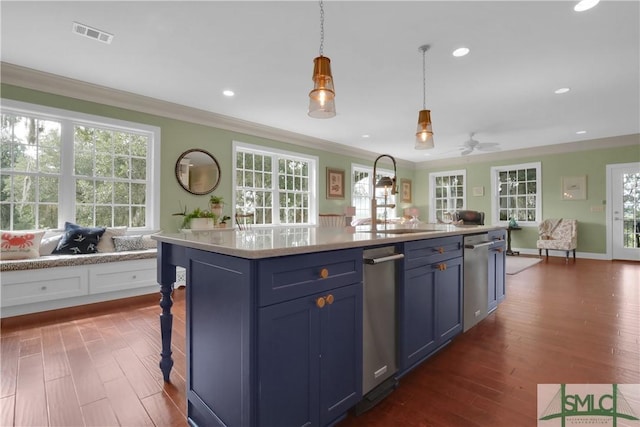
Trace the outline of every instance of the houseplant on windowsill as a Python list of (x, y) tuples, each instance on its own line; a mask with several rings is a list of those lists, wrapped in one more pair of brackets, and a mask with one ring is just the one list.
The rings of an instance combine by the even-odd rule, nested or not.
[(201, 210), (200, 208), (196, 208), (190, 212), (185, 214), (181, 229), (182, 228), (185, 229), (189, 228), (193, 230), (213, 229), (216, 221), (218, 217), (215, 213), (205, 210)]

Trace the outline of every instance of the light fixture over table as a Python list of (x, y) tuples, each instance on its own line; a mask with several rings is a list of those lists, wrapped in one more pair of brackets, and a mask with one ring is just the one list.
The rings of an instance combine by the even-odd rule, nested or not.
[(432, 125), (430, 114), (430, 110), (426, 110), (426, 65), (425, 56), (426, 52), (430, 47), (430, 45), (423, 45), (418, 48), (422, 52), (423, 58), (423, 108), (419, 113), (416, 135), (415, 149), (421, 150), (434, 148)]
[(330, 58), (323, 56), (324, 32), (324, 14), (323, 1), (320, 0), (320, 41), (319, 56), (314, 59), (314, 67), (313, 76), (314, 88), (309, 94), (310, 101), (308, 115), (314, 118), (330, 118), (336, 116), (335, 103), (335, 95), (332, 76), (330, 66)]

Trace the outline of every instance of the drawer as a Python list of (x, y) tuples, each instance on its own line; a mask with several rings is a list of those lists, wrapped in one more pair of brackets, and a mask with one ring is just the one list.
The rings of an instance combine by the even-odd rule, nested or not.
[(122, 290), (126, 290), (146, 287), (155, 285), (159, 287), (157, 283), (157, 268), (156, 259), (144, 259), (124, 262), (99, 264), (92, 266), (89, 271), (89, 288), (90, 294), (96, 294)]
[(259, 305), (264, 306), (313, 294), (335, 288), (362, 282), (362, 249), (357, 249), (341, 250), (283, 257), (260, 260), (258, 266)]
[(449, 259), (462, 256), (463, 250), (462, 236), (447, 237), (406, 242), (404, 246), (405, 262), (405, 269), (409, 269), (440, 262)]
[(504, 241), (506, 238), (506, 231), (505, 229), (502, 229), (498, 230), (488, 231), (488, 236), (489, 240), (491, 240), (495, 241), (500, 240)]
[(65, 267), (63, 268), (55, 268), (7, 272), (2, 272), (2, 281), (1, 306), (6, 307), (88, 295), (88, 277), (86, 268), (82, 267), (76, 269)]

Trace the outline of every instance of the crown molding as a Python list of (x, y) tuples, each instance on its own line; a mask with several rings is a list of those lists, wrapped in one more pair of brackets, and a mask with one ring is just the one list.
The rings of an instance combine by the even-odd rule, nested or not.
[(456, 166), (494, 161), (508, 160), (526, 157), (572, 153), (593, 150), (634, 145), (640, 146), (640, 134), (631, 134), (618, 136), (550, 145), (482, 154), (477, 154), (437, 160), (426, 161), (416, 164), (416, 169), (419, 170), (437, 167), (438, 168)]
[[(77, 80), (5, 62), (0, 62), (0, 79), (3, 83), (38, 91), (135, 111), (240, 133), (319, 150), (366, 159), (373, 161), (380, 153), (354, 148), (317, 138), (215, 113), (149, 97)], [(400, 159), (396, 161), (400, 166), (415, 170), (415, 163)]]

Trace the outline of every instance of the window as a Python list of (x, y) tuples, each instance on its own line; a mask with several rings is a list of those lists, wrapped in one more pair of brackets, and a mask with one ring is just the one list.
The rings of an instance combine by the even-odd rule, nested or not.
[[(371, 177), (374, 168), (362, 165), (352, 164), (352, 203), (356, 208), (355, 218), (360, 219), (371, 218), (371, 196), (373, 188)], [(386, 213), (388, 218), (396, 216), (394, 208), (380, 208), (375, 216), (379, 219), (383, 219)], [(379, 205), (384, 204), (384, 195), (385, 189), (381, 188), (375, 188), (375, 194)], [(389, 170), (377, 169), (376, 183), (382, 176), (394, 177), (394, 172)], [(389, 190), (387, 196), (387, 204), (395, 204), (396, 195), (391, 195)]]
[(533, 163), (491, 168), (492, 182), (492, 196), (494, 201), (492, 211), (494, 224), (501, 222), (506, 222), (513, 218), (521, 224), (537, 225), (541, 218), (542, 205), (541, 192), (541, 163)]
[(34, 105), (4, 100), (1, 118), (0, 177), (0, 228), (13, 230), (59, 228), (67, 221), (87, 226), (123, 226), (142, 229), (157, 228), (159, 215), (157, 189), (153, 182), (158, 182), (159, 168), (154, 162), (154, 150), (159, 144), (159, 129), (147, 126)]
[(263, 147), (247, 145), (234, 142), (235, 164), (235, 185), (234, 204), (236, 212), (254, 215), (254, 224), (266, 225), (315, 224), (317, 207), (317, 157), (293, 153), (287, 153)]
[(429, 177), (430, 187), (429, 191), (432, 196), (432, 202), (429, 208), (429, 214), (430, 222), (439, 222), (437, 221), (450, 222), (452, 219), (452, 214), (459, 210), (466, 209), (466, 170), (457, 170), (455, 171), (450, 171), (434, 173), (430, 173)]

